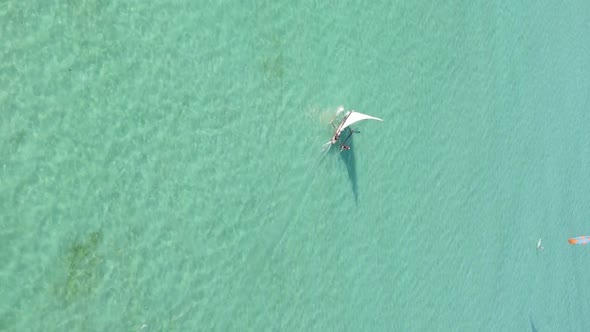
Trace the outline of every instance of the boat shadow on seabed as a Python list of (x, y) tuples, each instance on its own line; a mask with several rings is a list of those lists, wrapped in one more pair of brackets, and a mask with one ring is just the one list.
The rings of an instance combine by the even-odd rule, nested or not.
[(347, 146), (351, 148), (347, 150), (339, 150), (337, 145), (333, 147), (333, 150), (340, 152), (338, 152), (346, 167), (349, 179), (350, 180), (354, 197), (355, 203), (358, 203), (358, 187), (356, 167), (355, 158), (355, 152), (353, 140), (355, 135), (352, 135), (346, 142)]

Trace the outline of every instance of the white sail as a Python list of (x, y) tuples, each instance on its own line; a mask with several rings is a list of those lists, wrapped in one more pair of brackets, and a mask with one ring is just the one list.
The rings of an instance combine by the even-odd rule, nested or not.
[(339, 135), (344, 129), (353, 124), (360, 121), (367, 120), (372, 120), (383, 121), (382, 119), (365, 114), (359, 112), (353, 111), (349, 111), (346, 115), (344, 120), (338, 128), (338, 130), (337, 134)]

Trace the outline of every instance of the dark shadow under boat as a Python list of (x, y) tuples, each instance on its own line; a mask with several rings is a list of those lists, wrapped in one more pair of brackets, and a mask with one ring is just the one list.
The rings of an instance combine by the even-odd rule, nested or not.
[(355, 203), (358, 203), (358, 187), (356, 167), (355, 156), (355, 151), (353, 142), (354, 134), (346, 142), (347, 146), (351, 148), (348, 150), (343, 150), (339, 152), (340, 156), (344, 163), (346, 167), (349, 179), (351, 183), (352, 188), (352, 192), (354, 196)]
[(530, 323), (532, 332), (538, 332), (538, 331), (533, 321), (531, 316), (529, 316)]

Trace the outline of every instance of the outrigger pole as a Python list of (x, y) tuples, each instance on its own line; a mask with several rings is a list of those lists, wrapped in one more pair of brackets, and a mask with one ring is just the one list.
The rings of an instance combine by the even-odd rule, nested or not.
[(350, 127), (346, 128), (351, 132), (349, 134), (343, 142), (342, 142), (343, 144), (347, 142), (347, 140), (354, 134), (352, 133), (356, 134), (361, 132), (360, 131), (354, 130)]
[(346, 129), (348, 129), (350, 133), (349, 134), (343, 142), (339, 142), (341, 146), (341, 151), (344, 150), (349, 150), (350, 148), (351, 147), (344, 144), (348, 141), (348, 140), (353, 134), (354, 133), (360, 133), (360, 131), (353, 130), (353, 129), (349, 127)]

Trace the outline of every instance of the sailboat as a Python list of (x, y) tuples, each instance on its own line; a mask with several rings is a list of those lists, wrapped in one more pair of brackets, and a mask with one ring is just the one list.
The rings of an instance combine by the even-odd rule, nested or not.
[[(344, 107), (340, 106), (337, 111), (335, 115), (330, 122), (335, 129), (335, 131), (330, 142), (332, 144), (340, 143), (342, 149), (351, 149), (345, 145), (346, 141), (351, 137), (353, 133), (358, 133), (358, 131), (355, 131), (350, 127), (351, 125), (364, 120), (372, 120), (383, 121), (382, 119), (352, 110), (346, 112), (341, 120), (337, 126), (334, 123), (337, 117), (344, 112)], [(343, 142), (340, 142), (341, 134), (347, 129), (349, 130), (349, 134)]]

